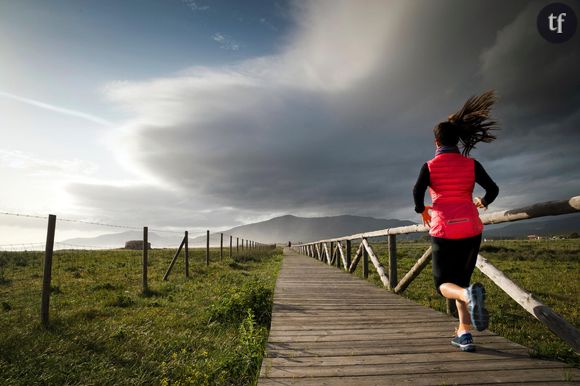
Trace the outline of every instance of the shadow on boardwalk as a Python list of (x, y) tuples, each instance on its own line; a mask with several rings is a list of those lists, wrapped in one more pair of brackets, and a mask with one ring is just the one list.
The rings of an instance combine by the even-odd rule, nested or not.
[(284, 262), (276, 285), (271, 329), (267, 347), (267, 354), (262, 364), (259, 385), (419, 385), (488, 384), (493, 383), (550, 385), (576, 384), (580, 377), (580, 371), (563, 363), (529, 358), (527, 349), (489, 331), (473, 334), (478, 347), (476, 353), (464, 353), (449, 345), (456, 322), (446, 315), (376, 287), (369, 283), (308, 257), (298, 255), (286, 248)]

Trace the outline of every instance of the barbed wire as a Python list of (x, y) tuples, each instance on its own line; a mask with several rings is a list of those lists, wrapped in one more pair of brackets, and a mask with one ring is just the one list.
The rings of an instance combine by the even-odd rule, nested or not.
[[(57, 222), (77, 223), (81, 224), (112, 228), (134, 230), (140, 231), (144, 228), (141, 227), (132, 226), (126, 225), (110, 224), (106, 223), (83, 220), (74, 219), (66, 218), (61, 218), (57, 216)], [(30, 218), (43, 219), (48, 219), (48, 216), (31, 215), (31, 214), (16, 213), (0, 211), (0, 215), (5, 215), (10, 216)], [(183, 231), (177, 231), (165, 230), (161, 229), (149, 228), (149, 231), (153, 232), (157, 232), (179, 234), (183, 234)]]
[[(144, 228), (126, 225), (112, 224), (67, 218), (61, 218), (57, 216), (57, 222), (75, 223), (95, 226), (140, 231)], [(0, 215), (12, 216), (19, 217), (40, 219), (47, 220), (48, 216), (35, 215), (31, 214), (0, 211)], [(152, 228), (148, 227), (148, 232), (167, 233), (183, 235), (185, 231), (175, 231)], [(231, 233), (219, 232), (212, 232), (213, 235), (222, 233), (238, 238), (245, 239), (240, 236), (235, 236)], [(15, 246), (32, 245), (29, 243), (27, 244), (14, 244)], [(190, 235), (190, 238), (194, 238), (203, 236), (203, 234), (199, 236)], [(96, 246), (85, 246), (92, 248), (103, 248)], [(83, 245), (78, 247), (84, 247)]]
[(32, 218), (43, 219), (47, 219), (48, 217), (49, 216), (44, 216), (25, 214), (18, 213), (4, 212), (0, 211), (0, 215), (4, 215), (20, 217)]

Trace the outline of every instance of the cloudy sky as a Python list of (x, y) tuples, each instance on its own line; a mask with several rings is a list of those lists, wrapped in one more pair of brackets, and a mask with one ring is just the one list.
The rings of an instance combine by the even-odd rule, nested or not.
[[(494, 114), (501, 126), (497, 142), (482, 145), (472, 152), (500, 186), (500, 195), (492, 209), (499, 210), (580, 194), (580, 72), (580, 32), (564, 44), (547, 43), (537, 32), (536, 17), (547, 1), (514, 1), (410, 0), (344, 1), (106, 0), (0, 1), (0, 211), (41, 215), (54, 213), (61, 217), (170, 230), (223, 229), (284, 214), (310, 216), (350, 214), (419, 221), (412, 209), (411, 190), (421, 164), (434, 155), (432, 127), (463, 104), (467, 97), (493, 88), (500, 97)], [(0, 215), (0, 243), (43, 241), (44, 221)], [(59, 236), (103, 233), (103, 229), (69, 225)], [(565, 1), (580, 14), (577, 2)]]

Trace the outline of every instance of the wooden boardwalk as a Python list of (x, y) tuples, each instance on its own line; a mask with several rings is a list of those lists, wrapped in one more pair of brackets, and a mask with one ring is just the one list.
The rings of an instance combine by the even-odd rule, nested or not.
[(267, 347), (267, 354), (262, 363), (259, 385), (421, 385), (488, 384), (492, 383), (550, 385), (578, 384), (580, 371), (560, 362), (531, 359), (526, 348), (488, 331), (474, 334), (477, 352), (473, 353), (460, 352), (449, 344), (457, 322), (444, 314), (417, 304), (309, 257), (300, 256), (286, 248), (286, 256), (276, 285), (271, 329)]

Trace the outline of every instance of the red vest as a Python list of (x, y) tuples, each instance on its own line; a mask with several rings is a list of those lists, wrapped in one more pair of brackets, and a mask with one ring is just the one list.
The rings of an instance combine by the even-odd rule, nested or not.
[(450, 239), (468, 238), (482, 233), (483, 227), (477, 208), (473, 202), (472, 194), (475, 182), (475, 164), (473, 159), (457, 153), (442, 153), (427, 162), (430, 174), (430, 192), (433, 204), (430, 234), (435, 237)]

